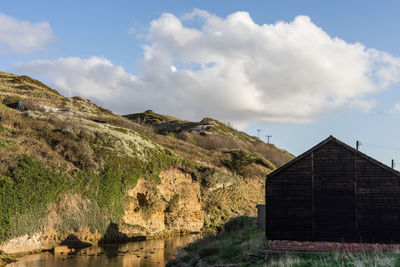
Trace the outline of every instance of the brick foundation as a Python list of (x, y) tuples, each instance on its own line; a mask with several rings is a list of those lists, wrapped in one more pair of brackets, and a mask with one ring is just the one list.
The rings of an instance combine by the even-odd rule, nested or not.
[(380, 244), (358, 243), (351, 243), (329, 242), (311, 242), (289, 241), (277, 241), (268, 241), (268, 250), (288, 251), (309, 252), (325, 252), (329, 251), (352, 252), (378, 252), (400, 250), (400, 244)]

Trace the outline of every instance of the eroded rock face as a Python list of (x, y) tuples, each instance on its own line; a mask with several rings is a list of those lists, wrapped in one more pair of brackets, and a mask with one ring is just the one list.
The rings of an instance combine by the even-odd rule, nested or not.
[(44, 246), (43, 245), (40, 239), (41, 239), (42, 234), (40, 233), (36, 233), (32, 235), (26, 235), (15, 238), (1, 244), (0, 246), (0, 250), (10, 254), (23, 252), (28, 251), (34, 251), (42, 248)]
[(156, 234), (165, 231), (172, 231), (176, 232), (183, 231), (199, 231), (203, 226), (203, 213), (201, 204), (200, 185), (197, 181), (193, 181), (191, 175), (176, 168), (172, 168), (164, 171), (160, 174), (161, 184), (157, 184), (141, 179), (135, 188), (129, 191), (129, 195), (131, 199), (125, 210), (125, 214), (123, 218), (124, 223), (128, 225), (120, 229), (129, 234)]
[[(122, 221), (118, 226), (120, 233), (126, 237), (143, 236), (154, 236), (167, 235), (179, 232), (199, 232), (203, 226), (204, 219), (200, 191), (200, 186), (199, 182), (193, 180), (190, 174), (184, 172), (176, 168), (163, 171), (160, 175), (161, 184), (143, 179), (139, 180), (135, 188), (129, 190), (128, 194), (130, 199), (125, 208), (125, 214)], [(22, 253), (46, 248), (50, 248), (66, 239), (69, 235), (73, 234), (78, 239), (83, 242), (88, 242), (93, 244), (100, 240), (103, 235), (96, 230), (94, 234), (87, 226), (80, 228), (75, 233), (68, 233), (60, 234), (62, 231), (61, 227), (65, 218), (76, 218), (76, 220), (87, 217), (86, 213), (93, 209), (90, 201), (77, 194), (66, 194), (59, 203), (53, 204), (45, 221), (42, 231), (33, 235), (27, 235), (12, 239), (0, 245), (0, 249), (8, 253)]]

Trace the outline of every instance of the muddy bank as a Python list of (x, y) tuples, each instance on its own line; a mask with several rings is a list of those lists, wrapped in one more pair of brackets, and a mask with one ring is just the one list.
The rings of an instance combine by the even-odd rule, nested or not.
[(110, 244), (79, 249), (72, 253), (55, 253), (47, 252), (24, 256), (18, 259), (18, 261), (9, 265), (13, 267), (28, 266), (37, 267), (41, 266), (45, 267), (56, 266), (64, 267), (69, 266), (104, 266), (165, 266), (168, 261), (173, 258), (177, 250), (198, 239), (201, 235), (186, 235), (161, 239), (131, 242), (124, 244)]

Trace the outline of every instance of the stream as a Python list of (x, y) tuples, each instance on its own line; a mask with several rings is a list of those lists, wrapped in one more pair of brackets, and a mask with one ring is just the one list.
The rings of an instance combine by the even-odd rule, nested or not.
[(184, 236), (178, 236), (156, 240), (148, 240), (115, 245), (94, 246), (79, 250), (74, 254), (69, 255), (55, 254), (48, 252), (37, 254), (27, 255), (19, 258), (17, 262), (7, 265), (7, 267), (51, 267), (55, 266), (60, 267), (65, 267), (70, 266), (79, 267), (88, 266), (93, 267), (97, 266), (128, 267), (134, 266), (147, 267), (158, 267), (165, 266), (168, 261), (173, 258), (176, 251), (201, 237), (201, 235), (188, 235)]

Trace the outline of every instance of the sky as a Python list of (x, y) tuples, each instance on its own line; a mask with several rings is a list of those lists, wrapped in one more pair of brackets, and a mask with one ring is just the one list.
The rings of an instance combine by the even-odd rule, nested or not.
[(331, 135), (354, 147), (357, 139), (362, 143), (360, 150), (388, 165), (393, 158), (400, 170), (400, 90), (400, 36), (398, 32), (400, 25), (400, 1), (381, 1), (198, 1), (193, 0), (177, 1), (73, 1), (2, 1), (0, 8), (0, 70), (34, 77), (48, 84), (66, 96), (83, 96), (119, 114), (135, 113), (150, 109), (157, 112), (176, 116), (183, 119), (198, 121), (205, 117), (211, 117), (231, 124), (255, 137), (259, 128), (261, 139), (266, 140), (266, 135), (272, 135), (271, 142), (297, 156)]

